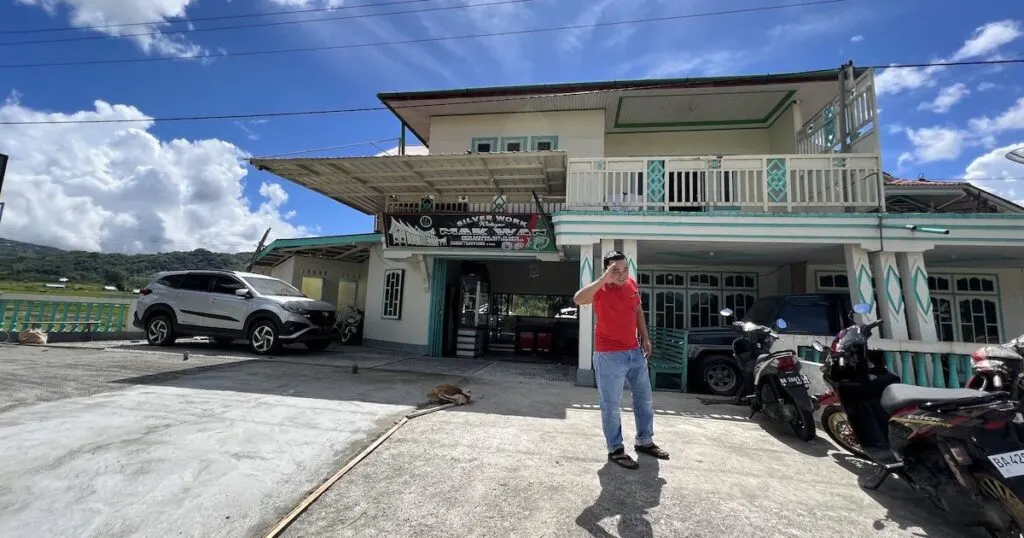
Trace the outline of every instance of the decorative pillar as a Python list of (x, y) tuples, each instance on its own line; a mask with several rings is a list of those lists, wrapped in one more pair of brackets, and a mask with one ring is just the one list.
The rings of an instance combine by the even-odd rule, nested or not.
[(634, 239), (625, 239), (623, 242), (623, 252), (627, 259), (627, 263), (629, 271), (629, 275), (639, 284), (637, 255), (638, 247), (638, 242)]
[[(593, 307), (589, 305), (578, 305), (578, 320), (579, 324), (577, 385), (591, 387), (595, 386), (595, 378), (592, 369), (593, 339), (594, 326)], [(595, 278), (594, 257), (594, 251), (593, 244), (580, 245), (579, 280), (579, 289), (592, 282)]]
[(851, 299), (853, 304), (866, 303), (872, 307), (871, 311), (860, 316), (862, 322), (869, 323), (877, 320), (871, 271), (867, 251), (858, 245), (844, 245), (844, 251)]
[(938, 341), (937, 333), (928, 284), (928, 275), (922, 253), (897, 253), (895, 257), (902, 279), (903, 294), (906, 307), (906, 316), (910, 339), (931, 342)]
[(898, 340), (908, 340), (905, 303), (901, 285), (901, 272), (897, 265), (895, 253), (882, 251), (869, 254), (874, 280), (878, 291), (877, 296), (879, 303), (877, 310), (878, 314), (884, 322), (880, 328), (883, 338)]

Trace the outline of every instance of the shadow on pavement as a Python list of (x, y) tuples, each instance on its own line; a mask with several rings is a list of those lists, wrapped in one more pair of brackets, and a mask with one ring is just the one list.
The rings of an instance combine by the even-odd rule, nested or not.
[(661, 503), (662, 488), (668, 483), (660, 474), (660, 463), (658, 459), (642, 455), (639, 458), (640, 467), (635, 470), (629, 470), (609, 461), (597, 472), (602, 491), (592, 505), (583, 510), (575, 520), (577, 525), (595, 537), (604, 538), (613, 538), (617, 535), (608, 532), (599, 524), (602, 520), (619, 516), (617, 527), (618, 538), (651, 538), (654, 534), (652, 525), (648, 518), (648, 511)]
[(776, 423), (766, 418), (763, 414), (759, 412), (752, 415), (748, 404), (735, 404), (729, 399), (701, 397), (697, 399), (705, 406), (710, 406), (714, 409), (721, 410), (721, 414), (756, 424), (769, 434), (785, 445), (805, 455), (816, 457), (827, 457), (833, 446), (827, 441), (820, 438), (816, 438), (808, 442), (797, 438), (789, 425)]
[[(916, 528), (923, 529), (923, 536), (935, 536), (948, 534), (951, 529), (963, 530), (957, 535), (965, 537), (983, 537), (989, 535), (980, 528), (964, 527), (950, 520), (946, 513), (934, 506), (920, 493), (913, 490), (904, 482), (895, 476), (890, 476), (879, 490), (860, 489), (869, 497), (887, 510), (886, 518), (877, 520), (873, 524), (875, 529), (881, 531), (894, 526), (902, 531), (912, 531)], [(877, 470), (874, 464), (843, 452), (834, 452), (830, 454), (836, 463), (854, 475), (851, 480), (872, 474)]]

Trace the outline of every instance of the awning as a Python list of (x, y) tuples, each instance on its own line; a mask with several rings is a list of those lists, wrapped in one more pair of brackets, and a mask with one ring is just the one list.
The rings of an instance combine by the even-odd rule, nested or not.
[(370, 249), (375, 245), (381, 244), (382, 238), (381, 234), (372, 233), (334, 236), (284, 239), (277, 239), (261, 251), (255, 262), (256, 266), (270, 267), (275, 266), (291, 256), (302, 256), (356, 263), (364, 261), (368, 258)]
[(565, 151), (479, 153), (451, 155), (418, 155), (334, 158), (250, 159), (253, 166), (318, 192), (367, 214), (383, 213), (388, 196), (409, 198), (433, 194), (439, 198), (455, 200), (459, 196), (510, 194), (535, 192), (539, 195), (564, 194), (567, 159)]

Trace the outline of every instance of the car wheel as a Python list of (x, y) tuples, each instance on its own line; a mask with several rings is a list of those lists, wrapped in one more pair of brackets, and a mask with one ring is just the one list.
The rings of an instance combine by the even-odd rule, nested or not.
[(250, 346), (253, 352), (259, 355), (266, 355), (278, 351), (281, 347), (278, 331), (275, 324), (269, 320), (260, 320), (253, 323), (250, 328), (248, 338)]
[(723, 356), (713, 356), (702, 361), (701, 370), (701, 380), (711, 394), (718, 396), (733, 396), (740, 388), (740, 376), (738, 368), (730, 358)]
[(309, 350), (316, 352), (322, 351), (328, 348), (332, 342), (329, 340), (319, 340), (317, 341), (311, 341), (304, 344)]
[(149, 345), (160, 346), (168, 346), (174, 343), (176, 339), (170, 317), (164, 314), (157, 314), (148, 319), (146, 325), (146, 338)]

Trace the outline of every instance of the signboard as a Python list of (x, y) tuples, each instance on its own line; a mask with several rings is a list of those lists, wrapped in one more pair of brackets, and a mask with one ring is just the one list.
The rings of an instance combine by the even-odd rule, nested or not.
[(384, 228), (387, 247), (415, 247), (473, 249), (524, 250), (538, 252), (553, 252), (557, 250), (550, 228), (541, 214), (484, 214), (450, 213), (431, 214), (415, 213), (393, 213), (384, 215)]

